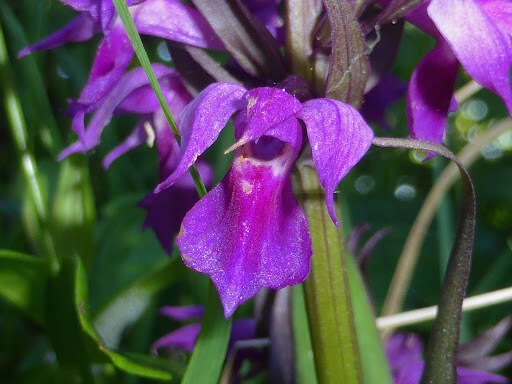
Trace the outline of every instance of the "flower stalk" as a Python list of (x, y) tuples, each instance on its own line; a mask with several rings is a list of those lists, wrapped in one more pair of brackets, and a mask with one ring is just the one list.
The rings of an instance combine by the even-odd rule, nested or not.
[(362, 383), (362, 373), (355, 328), (344, 257), (343, 245), (339, 230), (330, 219), (324, 202), (324, 194), (314, 168), (305, 162), (298, 162), (296, 169), (296, 178), (295, 182), (296, 194), (307, 216), (313, 249), (311, 273), (304, 285), (309, 323), (315, 360), (318, 382), (323, 384), (340, 382), (347, 383)]

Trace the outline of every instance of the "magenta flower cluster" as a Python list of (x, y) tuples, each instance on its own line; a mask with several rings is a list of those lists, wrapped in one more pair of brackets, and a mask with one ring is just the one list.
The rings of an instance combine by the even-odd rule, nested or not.
[[(170, 253), (175, 235), (185, 264), (196, 271), (208, 274), (218, 289), (226, 317), (231, 316), (239, 305), (252, 297), (263, 287), (276, 289), (303, 282), (308, 275), (312, 253), (307, 220), (292, 191), (290, 176), (294, 163), (303, 151), (309, 151), (325, 194), (327, 210), (336, 224), (333, 194), (338, 184), (369, 150), (374, 133), (356, 109), (335, 99), (306, 97), (300, 100), (284, 88), (261, 86), (248, 89), (238, 84), (225, 82), (213, 83), (194, 97), (177, 71), (160, 64), (152, 65), (173, 114), (178, 117), (178, 128), (183, 139), (179, 149), (142, 69), (127, 70), (135, 55), (111, 0), (60, 0), (80, 13), (73, 21), (46, 39), (22, 50), (20, 57), (38, 50), (54, 48), (68, 42), (86, 41), (99, 32), (103, 34), (87, 83), (78, 98), (71, 101), (68, 109), (78, 141), (62, 151), (60, 159), (77, 152), (86, 152), (99, 144), (102, 131), (116, 114), (127, 113), (139, 115), (140, 119), (131, 134), (104, 159), (105, 168), (121, 155), (143, 143), (152, 144), (155, 139), (159, 155), (160, 184), (140, 204), (148, 213), (144, 225), (153, 228), (164, 249)], [(512, 63), (512, 3), (507, 0), (425, 0), (406, 15), (406, 19), (434, 37), (438, 44), (417, 66), (408, 84), (407, 107), (411, 136), (441, 143), (448, 113), (457, 107), (453, 95), (458, 68), (461, 64), (472, 78), (501, 97), (512, 113), (512, 97), (509, 74)], [(133, 0), (127, 2), (136, 27), (140, 34), (155, 36), (185, 45), (223, 51), (224, 46), (201, 13), (178, 0)], [(233, 164), (224, 179), (199, 201), (187, 169), (196, 164), (207, 185), (212, 183), (212, 170), (200, 157), (216, 140), (221, 131), (234, 115), (235, 140)], [(361, 111), (369, 119), (385, 125), (383, 117), (386, 104), (401, 96), (404, 86), (385, 75), (379, 84), (367, 95)], [(282, 25), (276, 0), (247, 0), (246, 5), (278, 41), (283, 41)]]

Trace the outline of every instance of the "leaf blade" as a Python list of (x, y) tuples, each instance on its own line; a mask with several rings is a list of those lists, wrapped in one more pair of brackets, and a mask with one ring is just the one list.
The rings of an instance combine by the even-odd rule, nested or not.
[(49, 272), (47, 263), (42, 259), (12, 251), (6, 250), (0, 250), (0, 295), (27, 314), (40, 325), (44, 325), (44, 299), (46, 292), (46, 285)]
[(339, 100), (357, 107), (360, 105), (370, 70), (369, 64), (367, 47), (361, 30), (355, 17), (351, 6), (347, 0), (323, 0), (331, 26), (332, 48), (326, 87), (326, 93), (327, 97)]

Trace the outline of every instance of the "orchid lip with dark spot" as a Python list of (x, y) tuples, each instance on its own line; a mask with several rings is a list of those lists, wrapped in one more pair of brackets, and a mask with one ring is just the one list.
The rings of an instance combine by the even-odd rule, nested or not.
[(194, 164), (195, 158), (210, 146), (231, 117), (238, 112), (234, 121), (236, 143), (229, 150), (235, 150), (233, 165), (222, 181), (195, 205), (185, 216), (177, 243), (186, 265), (199, 272), (209, 274), (220, 295), (226, 317), (231, 316), (239, 305), (253, 296), (263, 287), (277, 289), (300, 283), (308, 276), (310, 268), (311, 242), (306, 218), (291, 189), (290, 172), (303, 144), (301, 120), (305, 125), (314, 164), (326, 193), (326, 203), (332, 219), (336, 223), (333, 194), (338, 183), (368, 150), (373, 138), (373, 132), (354, 108), (338, 101), (329, 99), (312, 99), (303, 103), (282, 89), (262, 87), (247, 91), (240, 85), (229, 83), (215, 83), (206, 88), (180, 114), (178, 126), (184, 138), (180, 160), (175, 169), (155, 190), (160, 193), (172, 185)]

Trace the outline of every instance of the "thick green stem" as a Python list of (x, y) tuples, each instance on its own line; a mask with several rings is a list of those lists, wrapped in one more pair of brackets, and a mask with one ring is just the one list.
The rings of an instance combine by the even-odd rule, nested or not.
[(315, 171), (310, 165), (298, 164), (297, 171), (296, 193), (300, 199), (307, 217), (313, 248), (312, 267), (311, 274), (304, 284), (308, 315), (316, 367), (318, 382), (322, 384), (329, 383), (339, 383), (350, 384), (363, 382), (358, 348), (357, 335), (355, 329), (344, 256), (343, 244), (339, 230), (333, 224), (326, 210), (323, 190), (320, 185)]

